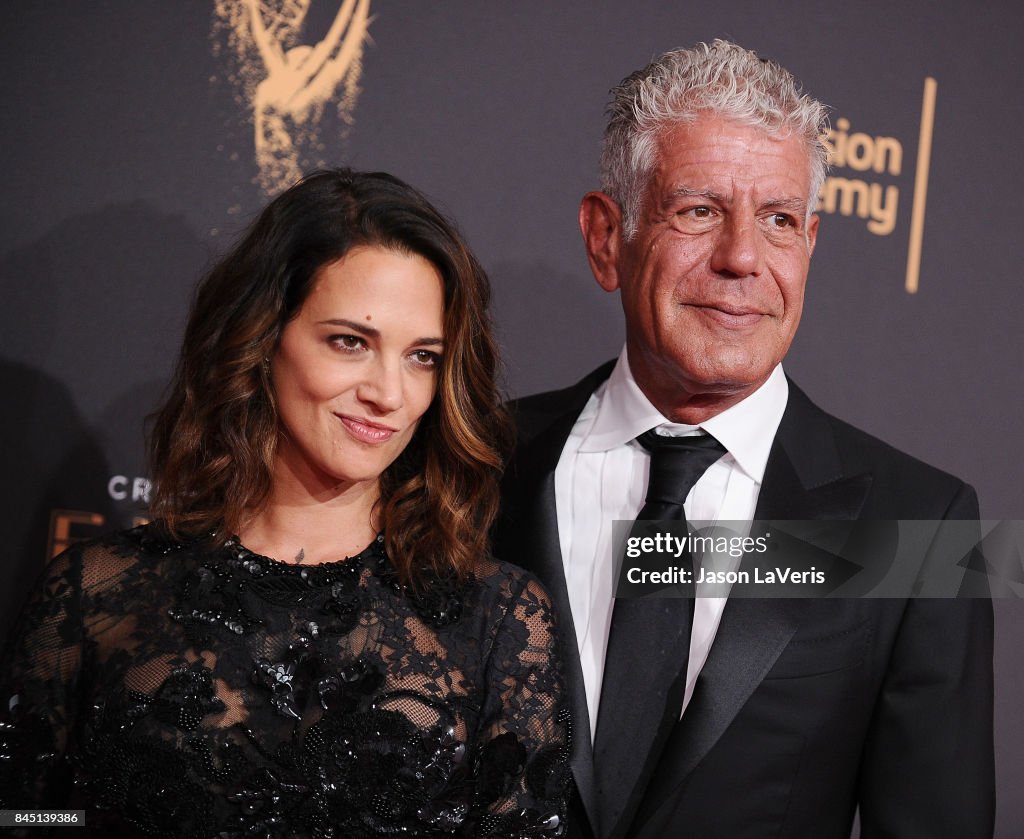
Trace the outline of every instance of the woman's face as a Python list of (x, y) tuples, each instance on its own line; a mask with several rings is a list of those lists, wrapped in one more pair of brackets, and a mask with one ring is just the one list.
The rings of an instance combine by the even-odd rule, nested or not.
[(362, 246), (318, 270), (311, 292), (296, 317), (286, 325), (270, 369), (282, 429), (274, 471), (275, 489), (284, 481), (298, 484), (315, 499), (324, 500), (357, 485), (373, 484), (407, 446), (435, 393), (443, 345), (443, 286), (438, 270), (422, 256)]

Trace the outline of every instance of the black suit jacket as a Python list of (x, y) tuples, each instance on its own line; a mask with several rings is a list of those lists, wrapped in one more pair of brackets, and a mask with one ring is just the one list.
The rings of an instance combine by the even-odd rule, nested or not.
[[(600, 824), (601, 802), (596, 801), (587, 708), (558, 540), (553, 475), (563, 445), (587, 399), (614, 366), (608, 363), (572, 388), (525, 398), (512, 404), (521, 439), (506, 476), (503, 514), (495, 534), (497, 554), (535, 572), (545, 581), (559, 610), (576, 727), (572, 765), (577, 794), (571, 813), (571, 837), (686, 837), (848, 839), (856, 807), (860, 806), (862, 837), (991, 837), (994, 817), (994, 768), (992, 734), (992, 609), (988, 600), (780, 600), (730, 599), (684, 719), (652, 732), (650, 742), (637, 743), (649, 762), (649, 781), (639, 789), (621, 791), (627, 799), (624, 816), (617, 824)], [(832, 519), (978, 519), (977, 499), (971, 487), (824, 413), (791, 382), (789, 401), (770, 454), (756, 512), (757, 519), (795, 520)], [(637, 714), (657, 716), (663, 712), (642, 685), (637, 687)]]

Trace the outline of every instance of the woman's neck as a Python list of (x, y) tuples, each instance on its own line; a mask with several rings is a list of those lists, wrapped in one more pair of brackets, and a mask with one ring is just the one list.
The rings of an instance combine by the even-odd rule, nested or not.
[(284, 562), (308, 564), (337, 561), (358, 553), (374, 540), (378, 528), (376, 518), (379, 484), (359, 484), (344, 488), (328, 499), (313, 498), (308, 495), (291, 492), (275, 483), (267, 503), (250, 517), (240, 529), (239, 538), (248, 549)]

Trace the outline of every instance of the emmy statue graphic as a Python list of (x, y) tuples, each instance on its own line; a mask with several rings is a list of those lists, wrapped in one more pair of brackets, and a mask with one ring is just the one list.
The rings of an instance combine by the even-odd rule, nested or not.
[(316, 45), (296, 44), (311, 1), (305, 0), (218, 0), (217, 13), (229, 28), (229, 38), (242, 63), (237, 79), (252, 105), (256, 159), (259, 184), (266, 194), (272, 194), (296, 182), (302, 174), (301, 157), (309, 155), (316, 165), (322, 165), (319, 126), (325, 107), (336, 97), (338, 116), (349, 124), (359, 90), (363, 49), (368, 33), (370, 0), (344, 0), (324, 37)]

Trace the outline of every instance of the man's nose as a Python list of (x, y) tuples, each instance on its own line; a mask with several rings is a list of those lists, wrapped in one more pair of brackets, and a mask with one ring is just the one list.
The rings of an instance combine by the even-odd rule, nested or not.
[(718, 274), (739, 278), (759, 275), (763, 271), (764, 255), (764, 238), (758, 228), (756, 217), (729, 216), (719, 230), (711, 260), (711, 268)]

